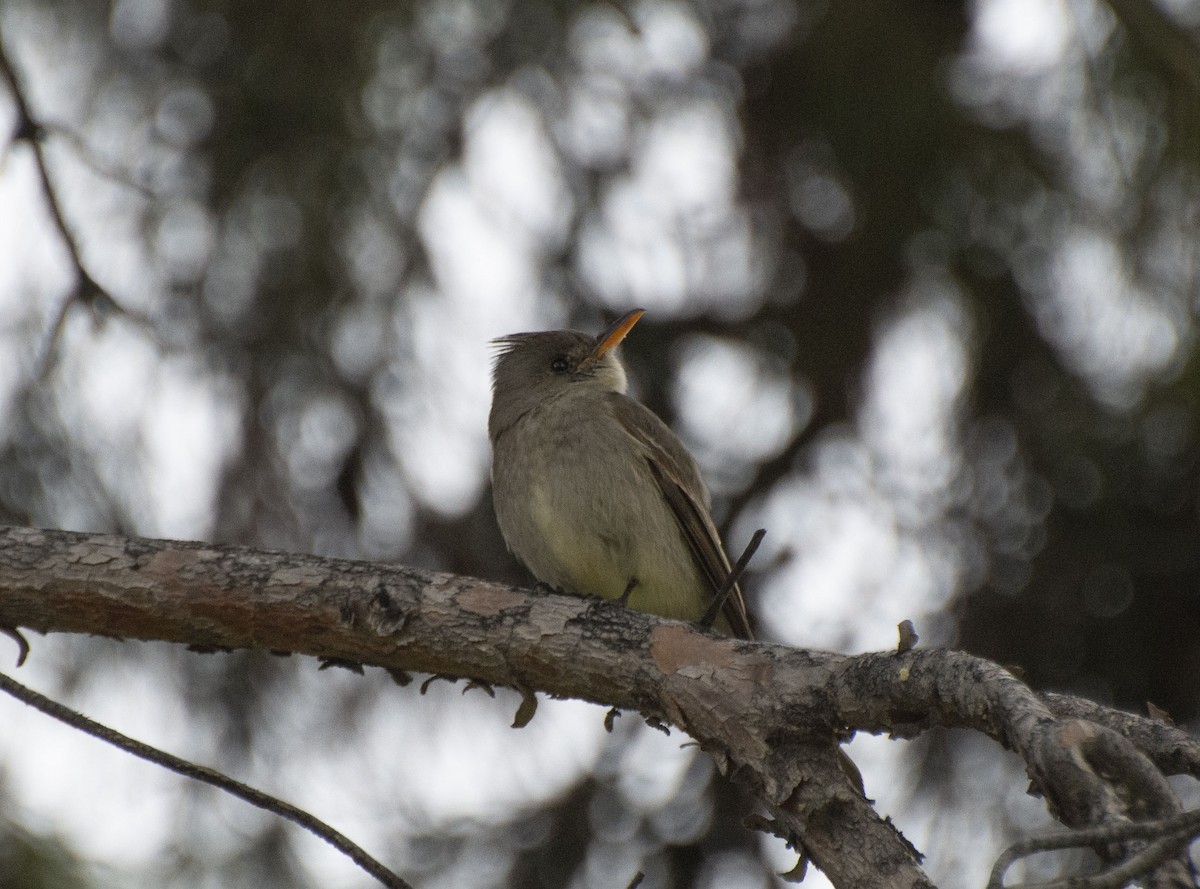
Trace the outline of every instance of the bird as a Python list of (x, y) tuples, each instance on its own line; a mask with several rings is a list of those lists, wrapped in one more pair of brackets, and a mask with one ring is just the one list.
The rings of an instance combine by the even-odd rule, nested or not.
[[(631, 608), (670, 618), (700, 621), (730, 577), (731, 564), (710, 514), (711, 498), (696, 461), (673, 431), (654, 413), (627, 394), (627, 375), (616, 350), (645, 312), (639, 308), (625, 314), (596, 336), (570, 329), (517, 333), (497, 338), (488, 429), (492, 452), (493, 501), (498, 524), (508, 548), (541, 583), (563, 593), (622, 601)], [(733, 583), (713, 624), (716, 630), (745, 640), (754, 638), (741, 589)]]
[[(640, 611), (694, 622), (705, 618), (719, 594), (726, 593), (713, 627), (724, 633), (747, 641), (754, 638), (742, 592), (736, 582), (729, 584), (732, 568), (710, 513), (711, 497), (696, 461), (676, 435), (655, 413), (627, 395), (627, 375), (616, 350), (644, 313), (642, 308), (625, 313), (597, 336), (571, 330), (518, 333), (497, 338), (488, 429), (492, 452), (493, 505), (505, 544), (542, 584), (565, 593), (616, 600)], [(859, 795), (865, 796), (863, 779), (854, 761), (838, 748), (838, 766)]]

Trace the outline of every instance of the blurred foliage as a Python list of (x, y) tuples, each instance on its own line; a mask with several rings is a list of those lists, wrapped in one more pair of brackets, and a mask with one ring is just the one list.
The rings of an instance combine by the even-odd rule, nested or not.
[[(472, 324), (591, 327), (631, 303), (652, 308), (625, 352), (642, 399), (694, 431), (727, 531), (760, 516), (773, 496), (814, 473), (840, 445), (880, 436), (868, 406), (884, 385), (883, 342), (909, 318), (935, 325), (952, 349), (927, 354), (946, 373), (945, 434), (917, 480), (867, 445), (866, 473), (901, 538), (947, 553), (947, 587), (923, 617), (937, 639), (1021, 667), (1029, 681), (1134, 709), (1151, 700), (1183, 721), (1198, 717), (1200, 660), (1200, 385), (1194, 318), (1200, 287), (1200, 20), (1195, 3), (1069, 0), (1030, 32), (1021, 2), (884, 2), (501, 3), (485, 0), (305, 4), (203, 0), (6, 0), (0, 7), (0, 40), (52, 150), (50, 170), (87, 269), (124, 309), (103, 313), (76, 300), (54, 327), (70, 279), (15, 280), (0, 459), (0, 515), (38, 525), (173, 534), (363, 558), (391, 559), (518, 582), (525, 576), (503, 549), (488, 503), (482, 417), (451, 408), (482, 393), (487, 349)], [(605, 777), (586, 779), (540, 811), (408, 839), (410, 867), (444, 879), (479, 850), (506, 848), (509, 872), (472, 877), (478, 885), (569, 886), (598, 854), (634, 839), (655, 886), (709, 886), (706, 865), (730, 847), (758, 858), (756, 839), (738, 827), (725, 789), (703, 835), (674, 840), (604, 787)], [(263, 657), (208, 658), (160, 653), (226, 764), (245, 762), (270, 733), (268, 711), (295, 690), (297, 666)], [(99, 422), (79, 405), (104, 363), (136, 341), (162, 400), (117, 395), (99, 416), (156, 411), (201, 393), (221, 446), (193, 458), (210, 500), (156, 467), (148, 425)], [(248, 827), (219, 855), (189, 847), (184, 824), (211, 799), (187, 797), (167, 885), (303, 885), (288, 837), (272, 825)], [(778, 394), (776, 417), (704, 437), (704, 409), (688, 411), (677, 372), (700, 373), (704, 358), (750, 374), (750, 388)], [(53, 872), (61, 847), (7, 833), (0, 856)], [(130, 655), (81, 641), (63, 687)], [(352, 724), (386, 688), (374, 682), (326, 706)], [(787, 534), (760, 582), (778, 582), (798, 546)], [(596, 805), (632, 828), (618, 839), (596, 835)], [(44, 209), (0, 205), (0, 213), (37, 220), (53, 240)], [(900, 417), (926, 415), (911, 402), (890, 406)], [(88, 350), (122, 330), (110, 353)], [(475, 215), (450, 212), (474, 194)], [(18, 885), (81, 885), (68, 877)]]
[(33, 835), (17, 824), (5, 823), (0, 829), (0, 871), (4, 876), (6, 886), (12, 889), (58, 889), (62, 887), (80, 889), (99, 884), (85, 876), (86, 869), (73, 852), (69, 841), (61, 837)]

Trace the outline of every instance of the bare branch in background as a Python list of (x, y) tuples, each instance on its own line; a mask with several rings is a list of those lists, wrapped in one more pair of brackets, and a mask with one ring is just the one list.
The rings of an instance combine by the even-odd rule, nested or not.
[(76, 278), (76, 285), (62, 302), (46, 334), (41, 355), (37, 361), (38, 376), (43, 376), (53, 364), (60, 335), (71, 307), (78, 304), (98, 315), (117, 314), (129, 318), (149, 330), (149, 320), (121, 306), (106, 289), (89, 272), (83, 259), (78, 241), (67, 221), (49, 170), (45, 141), (51, 130), (32, 111), (20, 78), (8, 55), (0, 31), (0, 77), (6, 82), (16, 109), (17, 119), (12, 138), (13, 143), (27, 143), (33, 152), (38, 179), (53, 223), (67, 249)]
[(91, 736), (110, 744), (128, 753), (181, 775), (213, 786), (259, 808), (277, 815), (303, 828), (336, 848), (382, 884), (393, 889), (412, 889), (412, 887), (342, 834), (304, 810), (235, 780), (218, 771), (183, 759), (133, 739), (93, 720), (27, 687), (0, 672), (0, 690), (47, 715)]

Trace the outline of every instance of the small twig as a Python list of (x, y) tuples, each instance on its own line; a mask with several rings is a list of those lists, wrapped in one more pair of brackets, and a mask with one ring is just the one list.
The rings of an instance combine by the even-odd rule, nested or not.
[(701, 626), (711, 627), (724, 607), (730, 593), (745, 571), (751, 559), (759, 547), (766, 533), (765, 529), (758, 529), (753, 536), (720, 588), (700, 622)]
[(13, 140), (28, 142), (33, 152), (36, 172), (53, 222), (66, 248), (77, 277), (76, 285), (60, 306), (48, 332), (44, 349), (38, 361), (38, 376), (44, 375), (51, 365), (56, 345), (71, 306), (78, 303), (99, 312), (112, 311), (133, 318), (143, 325), (148, 323), (145, 319), (124, 309), (103, 286), (94, 279), (85, 266), (79, 246), (67, 222), (59, 199), (51, 179), (44, 141), (48, 130), (33, 114), (19, 77), (8, 56), (0, 32), (0, 79), (6, 81), (13, 98), (17, 117)]
[(538, 705), (538, 701), (534, 690), (524, 686), (518, 686), (517, 691), (522, 695), (522, 701), (515, 714), (511, 728), (522, 728), (529, 724), (536, 713)]
[(76, 158), (99, 176), (117, 183), (136, 192), (143, 198), (152, 199), (157, 197), (155, 191), (143, 182), (138, 181), (131, 172), (119, 168), (98, 157), (96, 151), (78, 134), (65, 125), (41, 121), (39, 125), (43, 135), (51, 135), (73, 147)]
[(74, 728), (138, 757), (184, 776), (216, 787), (255, 806), (283, 817), (319, 837), (349, 857), (365, 871), (390, 889), (412, 889), (412, 887), (342, 834), (302, 809), (239, 782), (213, 769), (190, 762), (128, 737), (24, 686), (0, 672), (0, 689), (28, 705)]
[(84, 269), (80, 252), (67, 224), (49, 175), (44, 143), (46, 130), (32, 113), (19, 78), (8, 57), (2, 41), (0, 41), (0, 72), (8, 83), (17, 110), (17, 121), (14, 136), (15, 140), (28, 142), (35, 155), (37, 173), (53, 220), (62, 237), (81, 278), (77, 291), (82, 291), (84, 300), (104, 291)]
[(16, 667), (21, 667), (25, 662), (30, 651), (30, 647), (28, 642), (23, 635), (17, 628), (4, 625), (0, 625), (0, 633), (8, 636), (15, 641), (18, 647), (18, 655), (16, 663)]
[(1117, 823), (1029, 838), (1013, 844), (999, 856), (993, 868), (987, 889), (1005, 889), (1004, 876), (1009, 867), (1020, 859), (1041, 852), (1084, 847), (1100, 847), (1132, 840), (1156, 840), (1152, 844), (1120, 864), (1088, 877), (1072, 877), (1039, 884), (1021, 884), (1009, 889), (1117, 889), (1135, 878), (1149, 873), (1177, 854), (1181, 847), (1200, 834), (1200, 808), (1160, 820)]

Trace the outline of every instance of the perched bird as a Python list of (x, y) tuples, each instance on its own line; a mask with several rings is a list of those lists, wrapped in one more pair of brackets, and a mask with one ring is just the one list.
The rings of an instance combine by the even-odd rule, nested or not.
[[(700, 620), (732, 570), (709, 512), (711, 499), (696, 463), (675, 434), (651, 411), (626, 395), (626, 374), (616, 355), (617, 347), (645, 312), (630, 311), (596, 337), (570, 330), (512, 334), (498, 339), (489, 422), (495, 512), (507, 546), (541, 582), (566, 593), (622, 600), (635, 609), (677, 619)], [(714, 625), (721, 631), (746, 639), (753, 638), (741, 592), (734, 584)]]
[[(626, 395), (626, 374), (616, 355), (617, 347), (645, 312), (630, 311), (597, 336), (566, 330), (514, 334), (499, 338), (489, 419), (494, 507), (507, 546), (541, 582), (567, 593), (623, 600), (633, 608), (668, 617), (695, 621), (704, 616), (732, 570), (709, 513), (710, 497), (694, 459), (675, 435), (654, 413)], [(734, 583), (714, 624), (721, 631), (745, 639), (753, 638), (740, 588)], [(865, 795), (861, 775), (852, 760), (839, 749), (838, 765), (859, 794)]]

